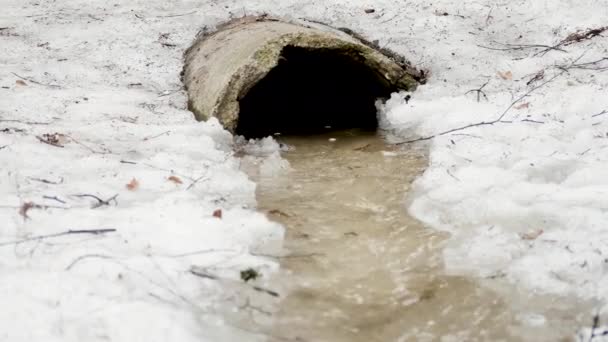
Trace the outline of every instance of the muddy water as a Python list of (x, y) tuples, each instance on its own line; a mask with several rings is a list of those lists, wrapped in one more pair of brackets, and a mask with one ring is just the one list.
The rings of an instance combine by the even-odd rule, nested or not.
[(481, 286), (478, 280), (446, 275), (443, 267), (441, 250), (449, 236), (426, 228), (419, 222), (407, 215), (405, 199), (411, 182), (425, 168), (427, 161), (423, 152), (391, 146), (375, 133), (346, 131), (313, 137), (282, 137), (277, 140), (295, 148), (281, 156), (290, 162), (291, 171), (264, 177), (252, 175), (258, 184), (258, 208), (286, 227), (286, 255), (280, 258), (282, 270), (268, 282), (281, 290), (282, 298), (275, 302), (262, 329), (270, 340), (358, 342), (381, 341), (557, 341), (571, 336), (580, 320), (588, 318), (572, 310), (577, 304), (562, 305), (554, 299), (514, 292), (511, 299), (496, 294), (487, 286)]

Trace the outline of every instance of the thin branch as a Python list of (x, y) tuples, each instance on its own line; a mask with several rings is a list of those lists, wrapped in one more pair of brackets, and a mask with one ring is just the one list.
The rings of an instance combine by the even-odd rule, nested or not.
[(24, 124), (33, 125), (49, 125), (53, 122), (43, 122), (29, 121), (25, 121), (14, 119), (0, 119), (0, 122), (12, 122)]
[[(437, 134), (418, 138), (397, 143), (394, 145), (399, 145), (412, 143), (422, 141), (430, 140), (436, 137), (446, 135), (458, 131), (464, 130), (469, 128), (481, 126), (492, 125), (499, 123), (511, 123), (509, 122), (503, 121), (504, 116), (518, 103), (535, 91), (549, 83), (553, 81), (557, 78), (564, 74), (567, 71), (562, 71), (539, 85), (532, 88), (522, 95), (514, 100), (502, 113), (498, 118), (490, 121), (484, 121), (476, 123), (470, 124), (455, 128), (444, 131)], [(573, 63), (579, 60), (582, 56), (576, 59)]]
[(486, 94), (483, 90), (483, 88), (489, 84), (490, 80), (489, 80), (480, 87), (476, 89), (472, 89), (466, 92), (465, 91), (465, 95), (469, 94), (469, 93), (473, 92), (477, 93), (477, 102), (480, 102), (480, 96), (483, 95), (483, 96), (487, 101), (488, 99)]
[(43, 196), (44, 199), (53, 200), (63, 204), (67, 204), (66, 202), (60, 199), (56, 196), (45, 196), (47, 195)]
[(72, 196), (83, 198), (87, 197), (92, 198), (98, 201), (99, 202), (92, 206), (93, 209), (106, 205), (109, 206), (111, 205), (111, 202), (113, 202), (117, 205), (118, 204), (116, 198), (117, 198), (119, 194), (115, 194), (115, 195), (105, 200), (102, 199), (97, 196), (90, 194), (78, 194)]
[[(190, 268), (189, 273), (195, 276), (202, 278), (221, 281), (221, 280), (228, 281), (235, 281), (231, 279), (221, 278), (216, 275), (207, 272), (202, 268), (194, 266)], [(273, 297), (278, 297), (280, 296), (278, 292), (258, 286), (252, 284), (251, 288), (256, 291), (264, 293)], [(240, 284), (246, 285), (249, 283), (245, 283), (237, 282)]]
[(64, 135), (67, 137), (72, 140), (72, 141), (85, 148), (91, 152), (95, 154), (107, 154), (111, 153), (111, 151), (103, 147), (102, 148), (103, 151), (97, 151), (90, 147), (82, 143), (76, 139), (69, 135)]
[(46, 139), (40, 136), (36, 136), (36, 137), (40, 142), (56, 147), (60, 148), (64, 148), (64, 146), (59, 144), (59, 143), (52, 141), (48, 139)]
[(160, 16), (155, 16), (158, 18), (169, 18), (185, 16), (197, 13), (197, 11), (193, 11), (191, 12), (180, 14), (176, 14)]
[(21, 79), (29, 82), (32, 83), (47, 87), (54, 88), (61, 88), (61, 87), (57, 85), (53, 85), (41, 83), (34, 80), (33, 79), (24, 77), (17, 74), (13, 72), (10, 73)]
[(0, 247), (4, 246), (21, 244), (22, 243), (32, 241), (40, 241), (45, 239), (59, 237), (68, 235), (87, 234), (98, 235), (115, 232), (118, 230), (111, 228), (107, 229), (102, 229), (80, 230), (70, 230), (58, 233), (44, 235), (40, 235), (18, 240), (11, 241), (0, 243)]
[(28, 177), (28, 179), (39, 182), (43, 183), (48, 184), (56, 185), (61, 184), (63, 183), (64, 179), (63, 177), (60, 177), (60, 180), (55, 182), (45, 179), (38, 178)]
[(85, 259), (93, 258), (108, 259), (114, 259), (110, 256), (99, 254), (88, 254), (80, 256), (70, 263), (64, 270), (68, 271), (76, 265), (76, 264)]
[(146, 137), (142, 139), (142, 141), (146, 141), (157, 138), (158, 137), (171, 133), (171, 131), (169, 130), (162, 133), (155, 135)]

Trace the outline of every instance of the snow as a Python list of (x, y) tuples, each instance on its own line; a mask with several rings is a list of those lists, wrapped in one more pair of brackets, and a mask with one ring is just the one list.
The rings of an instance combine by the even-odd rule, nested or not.
[[(0, 60), (0, 148), (0, 194), (0, 243), (79, 229), (116, 229), (116, 232), (97, 235), (74, 234), (0, 246), (0, 299), (4, 307), (0, 319), (0, 339), (10, 341), (183, 341), (251, 340), (255, 338), (224, 323), (217, 313), (225, 307), (236, 307), (222, 282), (196, 277), (189, 272), (191, 266), (202, 267), (223, 278), (238, 279), (241, 270), (251, 266), (264, 275), (275, 271), (277, 263), (251, 255), (280, 249), (284, 229), (255, 210), (255, 185), (239, 169), (239, 160), (234, 156), (232, 136), (214, 120), (198, 124), (186, 109), (186, 98), (179, 81), (183, 52), (203, 24), (225, 16), (224, 9), (206, 15), (195, 3), (169, 4), (160, 1), (99, 3), (87, 1), (38, 2), (4, 0), (0, 24)], [(62, 148), (43, 143), (36, 138), (56, 133)], [(118, 195), (109, 205), (96, 206), (100, 202), (92, 197), (77, 197), (85, 193), (106, 200)], [(31, 208), (22, 216), (20, 209), (28, 201), (43, 207)], [(162, 17), (191, 11), (195, 14), (176, 17)], [(126, 187), (134, 178), (138, 185), (131, 190)], [(222, 219), (212, 216), (217, 209), (222, 210)]]
[[(607, 88), (608, 76), (606, 72), (575, 69), (565, 71), (556, 66), (594, 61), (604, 57), (608, 41), (602, 36), (566, 46), (564, 50), (537, 54), (540, 49), (516, 50), (492, 50), (485, 47), (505, 48), (495, 42), (523, 44), (555, 44), (572, 33), (605, 25), (608, 14), (608, 1), (561, 2), (535, 1), (497, 5), (473, 12), (458, 5), (441, 7), (449, 13), (459, 13), (465, 16), (420, 21), (427, 25), (441, 25), (448, 41), (459, 43), (434, 52), (427, 63), (432, 75), (429, 84), (412, 93), (408, 104), (403, 98), (405, 94), (395, 95), (383, 106), (383, 125), (409, 137), (427, 137), (470, 124), (495, 121), (504, 113), (503, 122), (467, 128), (430, 139), (430, 166), (415, 183), (410, 211), (413, 215), (434, 228), (451, 232), (453, 237), (445, 251), (445, 265), (450, 272), (481, 277), (504, 273), (510, 282), (529, 290), (560, 295), (573, 295), (601, 300), (608, 300), (606, 264), (608, 249), (607, 186), (603, 176), (606, 169), (606, 125), (600, 113), (608, 108)], [(545, 79), (529, 85), (525, 84), (543, 69)], [(483, 90), (488, 99), (466, 91), (478, 88), (488, 82)], [(459, 29), (464, 22), (471, 26), (468, 32)], [(446, 61), (454, 51), (454, 62)], [(441, 34), (432, 30), (422, 34)]]
[[(14, 341), (209, 341), (242, 339), (245, 333), (222, 322), (218, 307), (229, 305), (220, 283), (189, 274), (191, 266), (210, 267), (224, 277), (237, 278), (240, 270), (251, 266), (266, 274), (279, 266), (250, 253), (280, 248), (283, 229), (255, 211), (255, 185), (241, 172), (232, 137), (214, 120), (198, 124), (187, 110), (179, 76), (183, 52), (203, 26), (211, 27), (230, 17), (262, 12), (321, 21), (351, 28), (401, 53), (430, 72), (428, 83), (412, 93), (407, 104), (403, 94), (395, 94), (381, 109), (381, 125), (406, 139), (434, 135), (465, 125), (496, 120), (504, 113), (504, 122), (467, 128), (417, 143), (429, 145), (430, 166), (414, 185), (409, 212), (432, 228), (453, 234), (443, 256), (450, 273), (479, 277), (503, 274), (502, 280), (528, 291), (579, 296), (601, 302), (608, 300), (606, 262), (608, 254), (608, 183), (607, 124), (608, 96), (608, 71), (573, 69), (566, 72), (556, 66), (590, 62), (607, 56), (606, 34), (540, 54), (540, 49), (505, 49), (504, 44), (555, 44), (575, 31), (604, 26), (608, 21), (608, 0), (463, 1), (355, 1), (279, 0), (165, 1), (3, 0), (0, 16), (0, 173), (0, 243), (75, 229), (115, 228), (117, 232), (97, 235), (71, 235), (0, 246), (1, 303), (0, 339)], [(267, 141), (250, 148), (272, 157), (260, 171), (270, 174), (288, 166), (277, 159), (279, 147)], [(62, 148), (42, 143), (35, 137), (59, 132)], [(116, 202), (93, 208), (99, 201), (81, 194), (90, 194), (106, 200), (117, 194)], [(19, 209), (28, 201), (47, 208), (31, 208), (23, 217)], [(525, 84), (544, 69), (544, 80)], [(510, 107), (514, 100), (553, 78)], [(125, 188), (133, 178), (139, 183), (135, 190)], [(482, 87), (487, 98), (468, 91)], [(222, 209), (222, 219), (212, 217), (216, 209)], [(374, 8), (377, 12), (365, 15), (364, 8)]]

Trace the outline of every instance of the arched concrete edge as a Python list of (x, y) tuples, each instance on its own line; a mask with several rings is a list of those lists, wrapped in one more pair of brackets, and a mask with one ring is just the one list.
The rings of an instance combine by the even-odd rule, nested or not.
[(239, 100), (273, 68), (277, 65), (282, 49), (286, 46), (292, 46), (313, 49), (332, 49), (361, 60), (371, 69), (377, 72), (393, 88), (401, 90), (414, 90), (418, 84), (424, 82), (424, 73), (412, 67), (401, 57), (387, 50), (383, 51), (374, 44), (346, 29), (336, 29), (320, 23), (306, 22), (290, 22), (266, 16), (239, 18), (218, 26), (215, 32), (201, 35), (186, 52), (183, 79), (188, 95), (188, 106), (198, 120), (206, 120), (211, 117), (217, 117), (226, 129), (233, 132), (238, 122)]

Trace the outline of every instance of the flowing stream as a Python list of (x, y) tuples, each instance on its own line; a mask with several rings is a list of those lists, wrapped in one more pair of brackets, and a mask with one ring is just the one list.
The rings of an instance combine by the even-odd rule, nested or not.
[(338, 342), (413, 341), (567, 341), (580, 325), (590, 322), (586, 304), (511, 290), (510, 298), (496, 293), (491, 285), (494, 279), (475, 279), (446, 274), (442, 262), (442, 249), (450, 235), (427, 228), (407, 214), (406, 196), (412, 182), (424, 169), (427, 163), (424, 151), (387, 144), (384, 138), (374, 133), (349, 130), (322, 135), (301, 137), (280, 137), (276, 140), (293, 147), (281, 156), (290, 163), (290, 170), (271, 175), (263, 175), (249, 171), (251, 177), (258, 183), (257, 196), (259, 209), (286, 227), (285, 256), (280, 258), (281, 270), (267, 282), (282, 290), (283, 296), (268, 308), (267, 318), (249, 325), (263, 325), (265, 336), (278, 341), (333, 341)]

